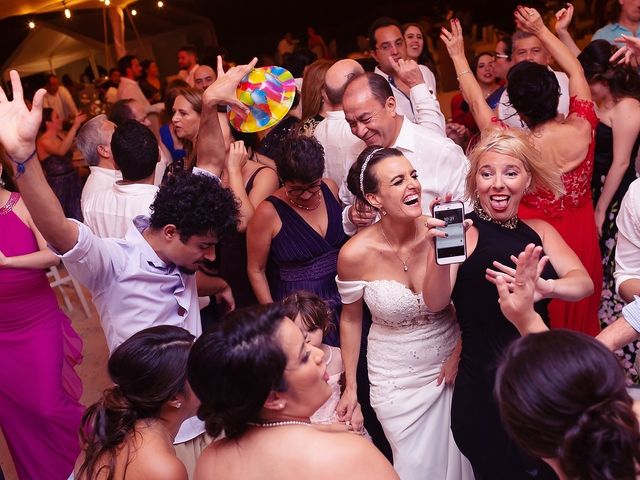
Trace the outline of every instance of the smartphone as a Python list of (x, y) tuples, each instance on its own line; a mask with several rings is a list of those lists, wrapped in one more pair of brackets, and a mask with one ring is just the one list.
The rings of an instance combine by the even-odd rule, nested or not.
[(464, 206), (462, 202), (458, 201), (453, 201), (440, 204), (436, 204), (433, 208), (433, 217), (447, 222), (446, 227), (438, 227), (438, 230), (446, 232), (448, 237), (435, 237), (436, 257), (437, 264), (442, 265), (461, 263), (466, 259), (466, 241), (463, 220), (464, 222)]

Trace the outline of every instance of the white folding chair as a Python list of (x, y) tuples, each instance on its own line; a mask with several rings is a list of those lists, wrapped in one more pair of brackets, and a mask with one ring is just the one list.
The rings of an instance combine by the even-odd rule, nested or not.
[(79, 282), (68, 273), (64, 276), (60, 275), (60, 271), (56, 266), (52, 266), (47, 273), (51, 288), (58, 288), (59, 293), (60, 292), (68, 312), (72, 312), (74, 309), (73, 303), (69, 297), (66, 287), (71, 286), (75, 291), (77, 297), (80, 302), (85, 314), (87, 318), (91, 316), (91, 309)]

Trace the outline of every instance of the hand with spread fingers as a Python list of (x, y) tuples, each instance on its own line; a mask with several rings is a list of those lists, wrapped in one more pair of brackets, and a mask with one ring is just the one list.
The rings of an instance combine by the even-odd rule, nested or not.
[(533, 307), (536, 294), (536, 287), (540, 274), (546, 263), (546, 257), (541, 257), (542, 247), (528, 244), (523, 252), (518, 255), (516, 268), (511, 281), (504, 275), (498, 275), (493, 283), (495, 283), (498, 291), (500, 308), (505, 317), (515, 326), (522, 335), (548, 329), (539, 315), (535, 311)]
[(624, 45), (616, 52), (615, 52), (609, 60), (611, 63), (616, 62), (619, 64), (631, 64), (632, 66), (636, 66), (640, 57), (640, 38), (622, 35), (614, 40), (618, 44), (622, 43)]
[[(512, 255), (511, 259), (516, 266), (516, 268), (510, 267), (494, 260), (493, 265), (497, 270), (487, 268), (485, 278), (492, 283), (497, 284), (497, 279), (502, 278), (509, 289), (513, 291), (516, 283), (517, 265), (519, 264), (520, 259)], [(539, 277), (548, 261), (548, 256), (543, 256), (539, 261), (537, 266), (538, 270), (537, 274), (538, 276), (535, 283), (534, 297), (533, 301), (536, 302), (544, 298), (549, 298), (553, 292), (554, 279), (549, 279), (545, 280)]]
[(447, 49), (452, 59), (455, 57), (465, 56), (464, 41), (461, 24), (458, 19), (455, 18), (450, 21), (451, 31), (449, 31), (442, 26), (440, 37)]
[(227, 105), (235, 112), (243, 118), (246, 117), (249, 111), (248, 107), (241, 102), (236, 95), (236, 89), (241, 79), (253, 69), (257, 62), (257, 58), (254, 57), (252, 61), (245, 65), (234, 66), (225, 72), (222, 63), (222, 56), (217, 56), (217, 80), (204, 91), (203, 100), (206, 104)]
[(0, 142), (4, 147), (7, 154), (16, 161), (21, 161), (30, 156), (35, 147), (35, 142), (41, 122), (42, 114), (43, 98), (46, 91), (42, 89), (38, 90), (34, 96), (31, 110), (28, 109), (23, 97), (23, 91), (20, 77), (17, 71), (11, 70), (10, 76), (13, 93), (13, 100), (9, 101), (4, 91), (0, 87), (0, 125)]

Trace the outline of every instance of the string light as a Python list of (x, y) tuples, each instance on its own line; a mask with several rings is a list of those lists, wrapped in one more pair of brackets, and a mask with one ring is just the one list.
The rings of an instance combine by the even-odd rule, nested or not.
[(64, 14), (67, 19), (70, 19), (71, 17), (71, 13), (70, 9), (66, 8), (65, 7)]
[(110, 6), (111, 1), (109, 0), (104, 0), (105, 6)]
[(30, 21), (28, 22), (28, 26), (30, 29), (34, 29), (36, 25), (34, 21)]
[(160, 0), (157, 2), (157, 6), (160, 8), (162, 8), (164, 6), (164, 2), (161, 0)]
[(135, 16), (137, 15), (137, 11), (136, 9), (132, 9), (131, 11), (131, 15)]

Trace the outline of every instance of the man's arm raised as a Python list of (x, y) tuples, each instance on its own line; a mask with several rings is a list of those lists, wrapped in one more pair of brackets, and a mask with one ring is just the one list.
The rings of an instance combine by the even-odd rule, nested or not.
[(13, 96), (13, 100), (9, 102), (4, 91), (0, 87), (0, 141), (11, 164), (18, 188), (35, 224), (47, 242), (63, 255), (77, 243), (79, 233), (77, 225), (65, 217), (63, 210), (57, 198), (47, 182), (38, 160), (35, 156), (35, 143), (42, 116), (42, 109), (45, 90), (41, 89), (36, 92), (31, 110), (28, 109), (24, 101), (22, 87), (19, 74), (14, 69), (10, 73)]

